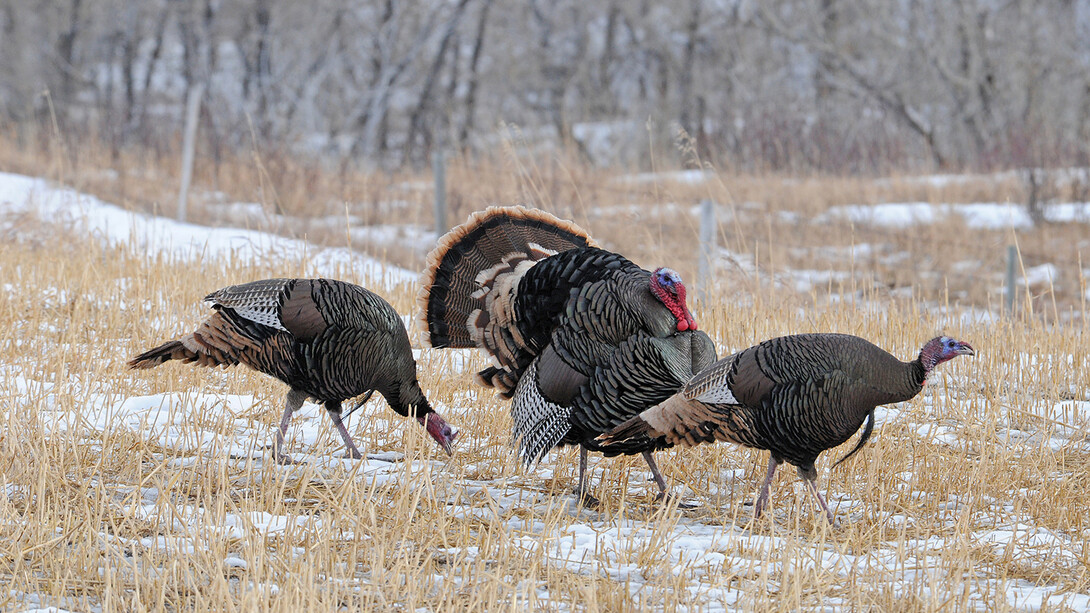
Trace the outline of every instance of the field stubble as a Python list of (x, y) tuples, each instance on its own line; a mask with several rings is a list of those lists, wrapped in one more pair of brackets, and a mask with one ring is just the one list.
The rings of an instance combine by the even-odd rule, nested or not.
[[(76, 610), (377, 610), (799, 610), (827, 606), (898, 611), (1020, 608), (1056, 593), (1044, 606), (1058, 609), (1089, 598), (1090, 468), (1086, 422), (1066, 423), (1051, 410), (1060, 403), (1089, 401), (1090, 363), (1084, 327), (1045, 325), (1040, 318), (1007, 318), (982, 324), (913, 299), (891, 300), (866, 287), (842, 300), (788, 291), (753, 274), (724, 275), (697, 314), (722, 354), (783, 333), (829, 330), (858, 334), (906, 359), (940, 330), (972, 342), (979, 355), (947, 364), (917, 399), (884, 412), (872, 444), (832, 473), (827, 469), (846, 449), (833, 450), (819, 460), (819, 481), (842, 524), (831, 529), (791, 470), (780, 471), (769, 516), (753, 523), (751, 502), (766, 462), (764, 453), (723, 445), (660, 453), (660, 466), (675, 489), (703, 506), (689, 511), (654, 503), (652, 483), (638, 459), (593, 459), (593, 485), (604, 504), (597, 514), (572, 507), (575, 452), (554, 452), (535, 470), (519, 470), (512, 460), (506, 404), (472, 383), (479, 356), (424, 349), (420, 359), (424, 390), (464, 438), (449, 461), (411, 424), (374, 399), (350, 421), (350, 429), (368, 460), (346, 461), (328, 422), (316, 407), (289, 431), (288, 449), (307, 463), (285, 468), (266, 462), (284, 385), (244, 369), (207, 371), (173, 363), (145, 373), (126, 370), (125, 361), (140, 350), (190, 329), (205, 313), (198, 301), (210, 290), (244, 280), (294, 274), (300, 263), (270, 260), (256, 266), (220, 261), (185, 263), (99, 244), (30, 219), (8, 220), (0, 246), (0, 382), (2, 410), (0, 525), (0, 607), (49, 605)], [(383, 293), (402, 314), (411, 312), (414, 288), (406, 284)], [(671, 262), (667, 239), (656, 235), (643, 255)], [(143, 398), (149, 410), (127, 413), (126, 402)]]
[[(647, 266), (670, 264), (691, 280), (696, 273), (697, 201), (720, 202), (715, 282), (695, 311), (722, 354), (779, 334), (826, 330), (859, 334), (906, 359), (938, 331), (973, 342), (979, 355), (944, 365), (919, 398), (881, 413), (874, 439), (856, 456), (830, 473), (836, 449), (819, 459), (819, 481), (842, 524), (830, 529), (791, 470), (779, 471), (768, 516), (751, 523), (753, 497), (764, 471), (766, 454), (725, 445), (662, 452), (658, 462), (674, 488), (701, 507), (686, 511), (653, 502), (649, 475), (639, 459), (592, 459), (593, 486), (604, 504), (599, 513), (575, 510), (570, 496), (577, 454), (570, 450), (553, 453), (536, 470), (521, 470), (512, 461), (507, 406), (471, 381), (480, 356), (424, 349), (420, 357), (424, 391), (464, 436), (449, 461), (411, 424), (374, 399), (349, 421), (366, 461), (346, 461), (323, 411), (308, 404), (289, 430), (288, 449), (307, 463), (286, 469), (265, 461), (282, 402), (284, 385), (244, 369), (210, 371), (174, 364), (139, 373), (124, 368), (132, 354), (190, 329), (207, 313), (198, 301), (214, 288), (256, 278), (302, 275), (303, 262), (271, 259), (256, 265), (224, 261), (178, 262), (164, 256), (112, 248), (31, 217), (0, 219), (0, 486), (0, 609), (53, 606), (75, 610), (407, 610), (793, 610), (829, 607), (895, 611), (1090, 607), (1090, 467), (1085, 404), (1090, 387), (1085, 224), (1044, 224), (1019, 232), (970, 229), (955, 218), (925, 226), (884, 229), (819, 217), (836, 205), (885, 202), (1022, 202), (1026, 187), (1016, 177), (939, 181), (734, 176), (722, 171), (699, 183), (662, 177), (647, 182), (593, 169), (563, 155), (536, 159), (511, 142), (492, 161), (453, 159), (447, 173), (452, 224), (485, 204), (528, 203), (577, 220), (601, 243)], [(424, 175), (329, 169), (274, 150), (237, 158), (198, 158), (189, 218), (199, 223), (241, 225), (363, 251), (416, 270), (429, 241), (388, 241), (355, 231), (375, 223), (432, 228), (430, 179)], [(137, 212), (173, 213), (178, 155), (120, 151), (114, 158), (89, 141), (77, 148), (58, 139), (34, 156), (0, 137), (0, 163), (5, 169), (49, 176)], [(1019, 246), (1019, 270), (1051, 262), (1057, 274), (1045, 284), (1021, 286), (1014, 317), (979, 316), (999, 311), (1006, 245)], [(414, 288), (404, 285), (382, 293), (403, 314), (412, 312)]]

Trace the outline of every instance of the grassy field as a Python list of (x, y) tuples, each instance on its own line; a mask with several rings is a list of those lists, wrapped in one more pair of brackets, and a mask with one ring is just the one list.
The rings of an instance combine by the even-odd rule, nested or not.
[[(779, 471), (769, 515), (753, 522), (752, 504), (767, 455), (726, 445), (662, 452), (658, 460), (670, 484), (695, 510), (660, 505), (642, 459), (592, 457), (592, 486), (604, 504), (596, 513), (573, 506), (574, 450), (556, 451), (531, 471), (513, 462), (506, 403), (474, 385), (471, 374), (485, 362), (473, 352), (420, 350), (422, 382), (434, 405), (463, 433), (453, 459), (442, 454), (420, 429), (375, 399), (350, 419), (350, 429), (367, 460), (348, 461), (322, 409), (308, 404), (292, 423), (287, 449), (305, 464), (281, 468), (267, 459), (286, 386), (247, 370), (211, 371), (175, 364), (137, 373), (124, 367), (131, 355), (191, 329), (206, 313), (199, 300), (217, 287), (263, 277), (312, 275), (314, 255), (183, 259), (145, 243), (109, 246), (76, 226), (26, 213), (0, 213), (0, 610), (140, 611), (365, 610), (491, 611), (1084, 610), (1090, 606), (1090, 363), (1087, 223), (1045, 223), (1023, 230), (974, 228), (955, 215), (924, 226), (880, 227), (829, 215), (838, 206), (887, 202), (960, 203), (1025, 201), (1026, 185), (1017, 173), (946, 178), (739, 177), (722, 168), (694, 181), (691, 174), (642, 175), (589, 169), (571, 157), (531, 155), (515, 138), (492, 160), (452, 159), (447, 175), (452, 224), (486, 203), (529, 203), (576, 220), (602, 243), (647, 267), (670, 264), (691, 281), (696, 272), (697, 202), (719, 202), (715, 279), (695, 311), (723, 355), (775, 335), (810, 331), (858, 333), (907, 360), (940, 331), (971, 342), (979, 355), (945, 364), (916, 400), (882, 410), (872, 443), (833, 472), (828, 468), (847, 446), (819, 459), (819, 483), (841, 523), (830, 528), (791, 469)], [(199, 160), (189, 217), (197, 223), (247, 227), (365, 253), (416, 271), (432, 239), (431, 183), (426, 175), (327, 168), (282, 153), (258, 152), (240, 159)], [(39, 153), (18, 150), (0, 135), (0, 169), (54, 179), (135, 212), (174, 215), (177, 158), (121, 151), (118, 158), (56, 138)], [(406, 315), (414, 308), (412, 282), (385, 287), (353, 266), (321, 272), (376, 288)], [(1013, 315), (1002, 315), (1006, 246), (1017, 245), (1019, 288)], [(1059, 201), (1085, 201), (1083, 184), (1058, 180), (1041, 194)], [(1028, 271), (1051, 265), (1046, 280), (1030, 281)]]
[[(688, 166), (706, 171), (695, 181), (693, 172), (649, 174), (591, 167), (571, 153), (539, 150), (512, 131), (509, 139), (488, 158), (449, 157), (447, 171), (448, 226), (458, 223), (474, 210), (493, 204), (525, 204), (544, 208), (587, 227), (603, 246), (623, 253), (644, 265), (667, 262), (692, 282), (697, 269), (698, 217), (687, 212), (706, 198), (718, 204), (716, 288), (725, 300), (742, 300), (771, 288), (798, 294), (805, 305), (862, 294), (881, 300), (1002, 310), (1008, 245), (1017, 247), (1016, 277), (1030, 280), (1017, 288), (1015, 308), (1021, 318), (1085, 325), (1090, 275), (1090, 241), (1086, 223), (1039, 223), (1031, 229), (982, 229), (955, 215), (939, 216), (932, 224), (875, 226), (828, 214), (838, 206), (883, 203), (963, 204), (1008, 203), (1021, 210), (1033, 191), (1042, 204), (1090, 201), (1090, 173), (1085, 169), (1061, 169), (1041, 173), (1034, 191), (1024, 170), (972, 175), (857, 177), (745, 175), (692, 158)], [(259, 229), (329, 246), (346, 246), (412, 270), (419, 270), (433, 238), (418, 236), (434, 228), (432, 178), (429, 172), (377, 172), (346, 163), (336, 167), (271, 147), (214, 158), (198, 154), (187, 218), (199, 224)], [(112, 153), (92, 139), (71, 143), (60, 134), (35, 149), (0, 132), (0, 170), (49, 178), (132, 211), (174, 217), (181, 157), (177, 153), (140, 150)], [(1043, 266), (1053, 267), (1037, 279), (1025, 272)], [(648, 143), (652, 154), (674, 143)]]
[[(212, 289), (249, 279), (305, 274), (306, 261), (268, 258), (258, 264), (223, 260), (179, 261), (158, 253), (109, 246), (32, 216), (0, 217), (0, 480), (0, 608), (16, 611), (51, 606), (74, 611), (338, 611), (494, 611), (889, 610), (1081, 610), (1090, 604), (1090, 443), (1090, 345), (1078, 291), (1028, 296), (1016, 318), (966, 317), (959, 305), (997, 305), (990, 281), (962, 286), (943, 263), (974, 259), (1002, 248), (1011, 235), (936, 227), (891, 236), (831, 227), (821, 235), (792, 233), (787, 218), (763, 222), (739, 203), (737, 219), (722, 224), (723, 245), (764, 262), (755, 270), (723, 270), (696, 316), (724, 353), (785, 332), (838, 331), (862, 335), (907, 360), (939, 331), (970, 341), (979, 355), (945, 364), (918, 398), (883, 411), (871, 444), (832, 473), (827, 468), (848, 446), (819, 459), (819, 482), (841, 523), (830, 528), (791, 470), (781, 470), (773, 488), (771, 513), (754, 522), (751, 503), (765, 468), (766, 454), (725, 445), (662, 452), (658, 460), (670, 484), (696, 509), (659, 505), (642, 460), (592, 458), (592, 485), (604, 505), (594, 513), (573, 506), (574, 451), (554, 452), (535, 470), (518, 469), (512, 459), (506, 404), (473, 385), (472, 372), (484, 362), (472, 352), (421, 351), (422, 384), (435, 405), (463, 434), (455, 455), (447, 460), (418, 426), (394, 415), (379, 398), (351, 418), (350, 429), (367, 460), (348, 461), (322, 411), (309, 404), (289, 430), (288, 451), (306, 463), (282, 468), (267, 459), (286, 386), (247, 370), (212, 371), (174, 364), (143, 372), (128, 371), (124, 363), (138, 351), (188, 330), (206, 313), (198, 301)], [(692, 273), (691, 219), (666, 210), (594, 208), (603, 195), (582, 193), (570, 212), (605, 243), (648, 265), (666, 261)], [(820, 268), (811, 247), (892, 241), (913, 253), (941, 253), (897, 275), (866, 264), (863, 277), (799, 293), (776, 281), (776, 274), (802, 264)], [(1026, 248), (1079, 249), (1079, 229), (1047, 228), (1018, 237)], [(406, 283), (382, 292), (403, 313), (410, 313), (415, 287)], [(810, 204), (792, 186), (779, 209), (815, 212), (835, 199)], [(668, 203), (690, 187), (675, 185), (653, 197)], [(1076, 257), (1064, 269), (1086, 288)], [(855, 189), (829, 179), (816, 192)], [(915, 288), (906, 295), (891, 292), (891, 283)], [(556, 192), (539, 190), (555, 211)], [(1079, 314), (1056, 326), (1062, 310)]]

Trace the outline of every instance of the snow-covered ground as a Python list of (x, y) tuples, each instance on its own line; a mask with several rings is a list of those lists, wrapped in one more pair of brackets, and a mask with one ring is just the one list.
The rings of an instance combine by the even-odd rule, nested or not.
[(303, 262), (308, 275), (334, 277), (349, 270), (385, 287), (415, 281), (418, 274), (342, 248), (320, 248), (301, 240), (240, 228), (210, 228), (132, 212), (68, 188), (55, 186), (41, 179), (0, 172), (0, 212), (11, 214), (29, 213), (49, 222), (102, 240), (104, 244), (130, 246), (149, 254), (160, 252), (184, 261), (196, 261), (204, 259), (228, 259), (234, 262), (249, 262), (273, 258)]
[[(450, 514), (503, 523), (518, 546), (574, 573), (608, 577), (646, 608), (670, 610), (650, 587), (661, 580), (631, 561), (634, 551), (648, 550), (667, 559), (674, 574), (687, 576), (686, 610), (729, 611), (753, 608), (732, 583), (816, 568), (850, 582), (886, 582), (873, 588), (916, 594), (922, 589), (967, 596), (969, 608), (984, 610), (999, 608), (1032, 611), (1047, 607), (1090, 611), (1090, 594), (1073, 592), (1059, 580), (1032, 581), (973, 571), (958, 577), (946, 576), (942, 561), (948, 550), (962, 545), (950, 531), (916, 542), (888, 541), (873, 549), (853, 552), (777, 531), (771, 534), (679, 512), (663, 523), (580, 511), (570, 504), (570, 520), (559, 525), (540, 521), (535, 511), (556, 504), (557, 495), (502, 480), (474, 480), (466, 467), (446, 489)], [(180, 465), (217, 453), (262, 470), (296, 470), (264, 463), (271, 430), (250, 416), (266, 411), (252, 396), (193, 391), (122, 397), (110, 391), (109, 382), (93, 382), (83, 409), (75, 416), (54, 401), (55, 385), (24, 365), (4, 363), (0, 356), (0, 380), (19, 401), (57, 412), (47, 423), (52, 431), (89, 439), (123, 431), (178, 454)], [(416, 274), (343, 249), (321, 249), (301, 241), (248, 230), (202, 227), (134, 213), (38, 179), (0, 173), (0, 229), (6, 213), (27, 213), (114, 245), (132, 245), (149, 253), (161, 251), (186, 260), (232, 258), (236, 261), (275, 256), (303, 261), (309, 274), (335, 276), (348, 266), (374, 283), (388, 286), (415, 281)], [(1086, 569), (1085, 537), (1034, 525), (1022, 507), (1009, 500), (997, 500), (988, 515), (970, 519), (971, 546), (1045, 567)], [(975, 383), (960, 371), (943, 369), (909, 412), (902, 404), (878, 409), (877, 438), (886, 424), (896, 424), (922, 442), (969, 452), (963, 429), (954, 421), (939, 418), (977, 392)], [(1090, 403), (1084, 399), (1042, 404), (1032, 418), (1047, 428), (1030, 428), (1025, 417), (999, 419), (993, 441), (1030, 456), (1042, 449), (1084, 449), (1090, 425)], [(1009, 206), (985, 210), (915, 204), (904, 210), (848, 207), (829, 213), (871, 223), (931, 223), (943, 215), (958, 214), (979, 228), (1020, 223)], [(294, 418), (288, 437), (294, 456), (320, 471), (337, 472), (357, 463), (333, 456), (327, 421), (319, 407), (308, 404)], [(249, 512), (231, 515), (219, 529), (238, 538), (280, 539), (286, 531), (319, 533), (328, 528), (321, 517)], [(131, 503), (131, 512), (143, 521), (174, 526), (198, 525), (206, 511), (198, 505), (164, 507), (166, 493), (147, 487)], [(360, 449), (367, 455), (356, 474), (364, 480), (393, 480), (402, 474), (400, 452)], [(184, 556), (200, 546), (189, 536), (147, 537), (134, 544), (104, 533), (103, 539), (121, 551), (136, 545)], [(452, 355), (417, 352), (424, 366), (439, 364), (452, 375), (476, 368), (480, 360), (471, 351)], [(391, 413), (377, 397), (352, 417), (351, 421), (388, 421), (397, 441), (399, 429), (417, 427)], [(846, 523), (869, 516), (863, 502), (829, 490), (829, 502)], [(502, 434), (463, 430), (462, 446), (490, 445), (504, 438)], [(954, 498), (944, 505), (942, 521), (958, 526), (969, 510)], [(381, 229), (358, 231), (405, 240), (434, 241), (434, 235)], [(881, 521), (893, 527), (915, 523), (913, 515), (891, 506)], [(724, 472), (719, 487), (751, 492), (755, 484), (736, 481), (738, 470)], [(799, 288), (831, 280), (818, 271), (797, 271)], [(480, 552), (472, 546), (446, 550), (451, 560), (473, 561)], [(32, 608), (44, 604), (35, 594), (21, 593), (10, 598)], [(536, 482), (552, 476), (548, 459), (527, 478)], [(633, 471), (631, 491), (636, 496), (647, 491), (639, 469)], [(471, 505), (469, 492), (486, 492), (494, 505)], [(894, 495), (906, 509), (917, 494), (907, 489)], [(247, 567), (248, 560), (235, 556), (223, 561), (227, 567)], [(1071, 221), (1086, 221), (1086, 205), (1071, 214)], [(744, 256), (726, 254), (740, 267), (753, 266)], [(833, 597), (824, 606), (834, 610), (848, 603)], [(431, 460), (434, 470), (447, 470), (442, 461)], [(1037, 365), (1038, 355), (1019, 356)], [(441, 413), (461, 407), (436, 406)]]
[[(826, 215), (831, 218), (844, 218), (856, 223), (864, 223), (880, 226), (901, 228), (916, 225), (928, 225), (940, 222), (949, 217), (957, 217), (969, 228), (994, 230), (1008, 228), (1022, 229), (1032, 227), (1034, 223), (1024, 205), (1012, 203), (934, 204), (922, 202), (909, 203), (887, 203), (871, 205), (850, 205), (832, 208)], [(1043, 208), (1044, 220), (1054, 223), (1081, 223), (1090, 224), (1090, 203), (1052, 203)]]

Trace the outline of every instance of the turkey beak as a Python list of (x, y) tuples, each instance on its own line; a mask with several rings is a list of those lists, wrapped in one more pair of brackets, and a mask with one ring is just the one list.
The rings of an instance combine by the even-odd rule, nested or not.
[(418, 419), (430, 435), (448, 455), (453, 455), (453, 444), (460, 433), (453, 430), (445, 420), (436, 413), (430, 413), (425, 416)]
[(444, 430), (444, 438), (442, 441), (438, 441), (443, 450), (450, 456), (453, 456), (453, 446), (455, 441), (460, 433), (459, 431), (453, 431), (448, 425)]
[(975, 355), (975, 352), (972, 346), (967, 343), (959, 341), (958, 346), (956, 353), (958, 355)]

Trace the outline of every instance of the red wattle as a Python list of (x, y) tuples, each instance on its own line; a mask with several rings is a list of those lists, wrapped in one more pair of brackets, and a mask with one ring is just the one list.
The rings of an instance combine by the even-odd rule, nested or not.
[(677, 323), (677, 331), (687, 331), (690, 327), (689, 323), (685, 319), (680, 319)]

